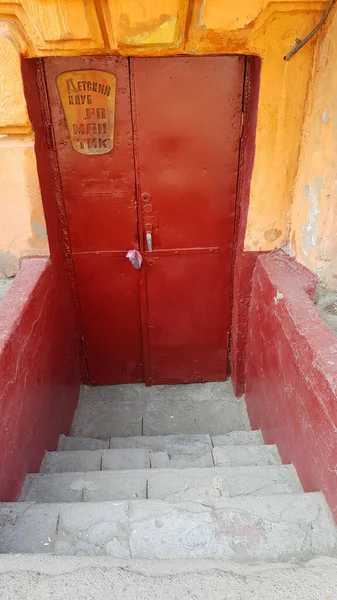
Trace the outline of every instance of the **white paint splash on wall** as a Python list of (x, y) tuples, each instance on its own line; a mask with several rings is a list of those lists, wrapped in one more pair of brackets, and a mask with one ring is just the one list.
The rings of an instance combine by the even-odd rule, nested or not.
[(302, 241), (302, 250), (304, 255), (307, 257), (311, 248), (316, 248), (318, 223), (317, 222), (317, 217), (320, 212), (319, 205), (320, 195), (324, 185), (324, 181), (320, 178), (313, 182), (309, 182), (304, 189), (304, 195), (309, 200), (308, 213), (308, 220), (306, 224), (301, 226), (302, 234), (301, 233)]
[(283, 299), (283, 297), (284, 297), (282, 293), (280, 293), (277, 289), (277, 292), (275, 296), (274, 297), (274, 301), (275, 305), (277, 305), (279, 301)]

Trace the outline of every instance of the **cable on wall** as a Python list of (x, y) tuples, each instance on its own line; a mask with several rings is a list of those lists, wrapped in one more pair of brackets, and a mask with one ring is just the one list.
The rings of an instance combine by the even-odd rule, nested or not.
[(329, 0), (327, 7), (321, 18), (319, 22), (312, 30), (303, 40), (297, 39), (296, 40), (297, 45), (284, 57), (284, 60), (288, 61), (314, 36), (325, 22), (331, 10), (335, 0)]

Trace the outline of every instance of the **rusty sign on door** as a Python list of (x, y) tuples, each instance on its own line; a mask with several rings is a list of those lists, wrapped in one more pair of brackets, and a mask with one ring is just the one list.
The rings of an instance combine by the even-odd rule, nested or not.
[(71, 71), (60, 74), (57, 78), (57, 85), (60, 96), (73, 149), (80, 154), (95, 155), (104, 154), (110, 152), (114, 144), (114, 131), (116, 84), (116, 78), (114, 74), (105, 71), (89, 69), (85, 70)]

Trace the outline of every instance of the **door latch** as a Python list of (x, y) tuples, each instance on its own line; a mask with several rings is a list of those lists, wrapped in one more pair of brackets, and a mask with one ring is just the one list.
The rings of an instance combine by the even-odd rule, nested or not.
[(153, 227), (151, 222), (145, 222), (144, 228), (145, 232), (145, 236), (147, 249), (148, 252), (153, 252), (153, 244), (152, 235)]
[(152, 234), (149, 230), (147, 233), (146, 231), (146, 236), (147, 248), (148, 252), (152, 252), (153, 251), (152, 240)]

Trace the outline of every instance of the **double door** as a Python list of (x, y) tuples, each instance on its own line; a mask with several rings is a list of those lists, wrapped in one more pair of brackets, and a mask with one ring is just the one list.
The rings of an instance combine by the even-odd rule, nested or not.
[[(227, 374), (233, 240), (239, 145), (241, 130), (244, 58), (231, 56), (150, 58), (111, 57), (46, 58), (44, 64), (66, 217), (79, 301), (90, 383), (94, 385), (144, 381), (148, 384), (181, 383), (224, 380)], [(141, 268), (137, 270), (126, 256), (128, 250), (137, 250), (142, 258)]]

